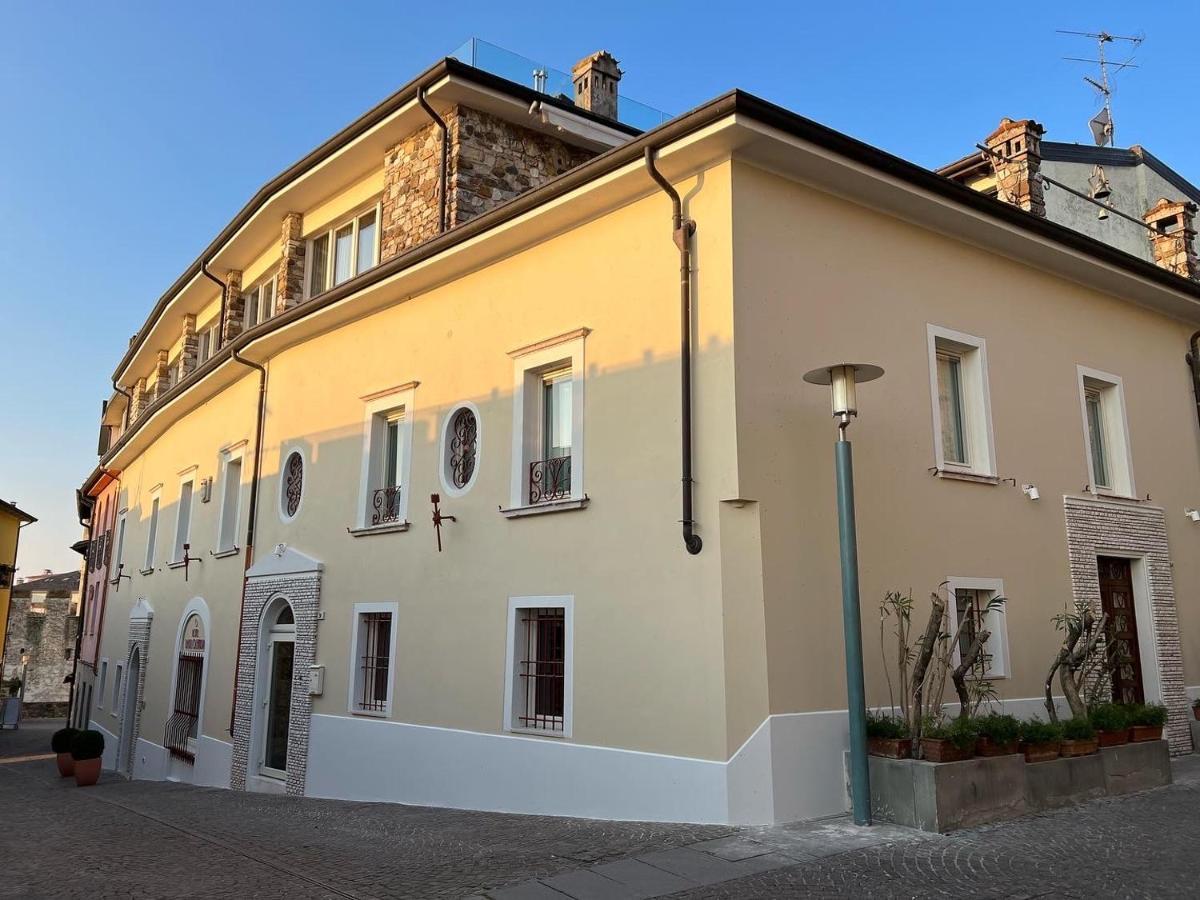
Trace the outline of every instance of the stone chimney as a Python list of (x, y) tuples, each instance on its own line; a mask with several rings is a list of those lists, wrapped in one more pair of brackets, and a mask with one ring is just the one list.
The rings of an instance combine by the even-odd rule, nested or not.
[(572, 69), (572, 75), (574, 87), (574, 103), (584, 109), (613, 120), (617, 120), (618, 96), (617, 85), (623, 74), (618, 67), (618, 62), (608, 51), (602, 50), (588, 56), (576, 63)]
[(1155, 264), (1190, 280), (1200, 280), (1200, 264), (1197, 259), (1195, 244), (1196, 233), (1194, 221), (1198, 206), (1188, 201), (1173, 201), (1163, 198), (1143, 216), (1144, 220), (1151, 229), (1149, 235)]
[(988, 157), (997, 181), (998, 199), (1042, 217), (1046, 215), (1042, 184), (1040, 176), (1040, 139), (1044, 131), (1043, 127), (1031, 119), (1015, 121), (1005, 117), (999, 126), (984, 142), (990, 151)]

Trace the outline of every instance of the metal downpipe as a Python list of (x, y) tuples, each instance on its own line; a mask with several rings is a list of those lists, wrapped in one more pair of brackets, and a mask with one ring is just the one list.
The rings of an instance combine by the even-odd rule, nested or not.
[(439, 175), (439, 233), (443, 233), (447, 230), (448, 200), (446, 191), (447, 187), (448, 167), (448, 129), (446, 123), (437, 113), (427, 101), (424, 86), (418, 88), (417, 97), (418, 103), (432, 120), (441, 133), (441, 157)]
[(694, 531), (692, 460), (692, 398), (691, 375), (691, 257), (690, 244), (696, 230), (696, 222), (683, 218), (681, 197), (655, 166), (655, 150), (647, 146), (644, 157), (646, 168), (651, 177), (671, 199), (673, 239), (680, 253), (680, 305), (681, 327), (680, 349), (681, 369), (681, 426), (682, 535), (686, 549), (692, 556), (701, 552), (703, 541)]

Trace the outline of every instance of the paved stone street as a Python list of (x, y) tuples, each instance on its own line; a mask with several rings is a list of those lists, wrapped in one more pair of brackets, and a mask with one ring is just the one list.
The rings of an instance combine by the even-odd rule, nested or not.
[(20, 730), (0, 732), (0, 806), (5, 820), (0, 835), (0, 897), (150, 897), (371, 898), (488, 896), (493, 898), (750, 897), (1194, 897), (1200, 869), (1194, 848), (1200, 844), (1200, 757), (1176, 762), (1176, 784), (1163, 789), (947, 836), (929, 836), (894, 828), (857, 829), (841, 819), (771, 829), (601, 822), (376, 804), (310, 800), (123, 780), (108, 774), (96, 788), (80, 789), (56, 774), (52, 760), (6, 761), (47, 752), (49, 733), (61, 723), (25, 723)]

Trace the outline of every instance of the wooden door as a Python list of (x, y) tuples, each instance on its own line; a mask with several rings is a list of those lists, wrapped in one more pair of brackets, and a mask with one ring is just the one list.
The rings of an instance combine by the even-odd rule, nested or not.
[(1099, 584), (1103, 610), (1108, 616), (1106, 639), (1111, 647), (1115, 645), (1118, 661), (1112, 676), (1112, 694), (1114, 702), (1127, 703), (1144, 703), (1144, 694), (1130, 560), (1122, 558), (1098, 557)]

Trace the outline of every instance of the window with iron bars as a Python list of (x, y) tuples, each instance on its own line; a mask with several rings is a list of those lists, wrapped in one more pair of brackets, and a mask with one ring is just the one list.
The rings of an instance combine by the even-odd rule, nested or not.
[(178, 668), (173, 711), (166, 724), (164, 743), (171, 755), (194, 763), (195, 742), (198, 736), (198, 727), (203, 666), (203, 655), (191, 653), (181, 653), (178, 658)]
[(389, 696), (392, 616), (390, 612), (360, 613), (358, 645), (359, 652), (355, 707), (358, 711), (373, 712), (386, 712)]
[(564, 609), (560, 607), (520, 609), (518, 624), (521, 654), (518, 660), (519, 694), (515, 712), (516, 723), (519, 727), (541, 731), (560, 732), (564, 731), (565, 663), (566, 629)]

